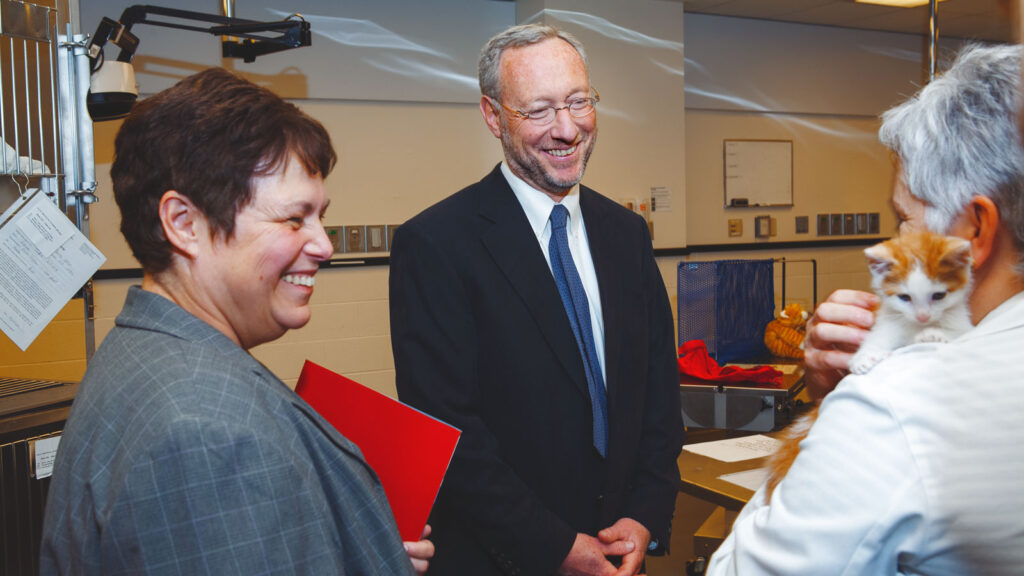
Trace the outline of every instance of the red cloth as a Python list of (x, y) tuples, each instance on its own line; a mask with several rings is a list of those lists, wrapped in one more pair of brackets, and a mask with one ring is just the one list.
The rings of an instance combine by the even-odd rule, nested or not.
[(769, 366), (759, 366), (752, 368), (742, 368), (734, 366), (728, 366), (722, 367), (708, 355), (706, 344), (701, 340), (690, 340), (682, 345), (678, 351), (678, 364), (680, 373), (701, 379), (716, 382), (737, 382), (766, 384), (778, 386), (782, 384), (783, 373)]

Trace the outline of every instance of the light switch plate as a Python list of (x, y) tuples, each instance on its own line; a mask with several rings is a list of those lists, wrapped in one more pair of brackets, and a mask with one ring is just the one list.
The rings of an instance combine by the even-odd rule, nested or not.
[(367, 252), (383, 252), (387, 250), (386, 225), (368, 225), (366, 228), (366, 247)]
[(742, 219), (728, 219), (728, 237), (738, 237), (742, 236), (743, 230)]

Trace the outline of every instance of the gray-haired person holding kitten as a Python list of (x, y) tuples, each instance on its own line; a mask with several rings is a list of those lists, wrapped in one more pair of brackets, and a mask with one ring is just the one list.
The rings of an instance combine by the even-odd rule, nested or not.
[(734, 521), (732, 532), (710, 561), (708, 575), (950, 574), (1020, 574), (1024, 563), (1024, 385), (1020, 360), (1024, 344), (1024, 154), (1017, 122), (1021, 101), (1021, 46), (971, 47), (964, 49), (949, 69), (909, 100), (884, 114), (880, 137), (899, 160), (892, 201), (903, 231), (928, 230), (969, 241), (973, 282), (967, 305), (975, 327), (948, 342), (923, 342), (907, 345), (846, 377), (857, 348), (870, 332), (879, 299), (871, 294), (845, 289), (832, 294), (811, 320), (805, 346), (808, 383), (821, 402), (820, 413), (791, 466), (768, 499), (762, 488)]

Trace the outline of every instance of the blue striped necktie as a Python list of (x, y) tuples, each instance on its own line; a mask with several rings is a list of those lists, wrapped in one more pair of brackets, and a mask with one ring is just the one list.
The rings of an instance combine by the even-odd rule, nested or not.
[(604, 458), (607, 453), (607, 424), (606, 393), (603, 376), (596, 350), (587, 296), (569, 250), (566, 226), (568, 211), (564, 206), (558, 204), (553, 207), (550, 217), (552, 228), (548, 248), (554, 279), (566, 311), (583, 361), (591, 402), (593, 421), (593, 443), (599, 454)]

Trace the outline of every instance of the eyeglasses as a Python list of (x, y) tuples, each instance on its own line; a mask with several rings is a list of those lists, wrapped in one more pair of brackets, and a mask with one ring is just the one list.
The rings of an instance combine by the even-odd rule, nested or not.
[(591, 97), (573, 99), (563, 106), (551, 106), (528, 111), (518, 110), (510, 107), (498, 100), (488, 97), (492, 102), (496, 103), (517, 117), (531, 122), (536, 125), (546, 125), (552, 123), (556, 117), (558, 111), (566, 109), (572, 117), (580, 118), (585, 117), (594, 112), (596, 104), (600, 101), (600, 96), (596, 89), (592, 89), (593, 93)]

